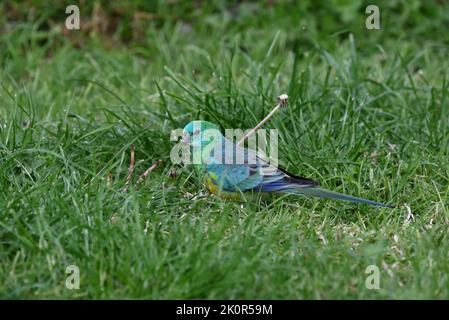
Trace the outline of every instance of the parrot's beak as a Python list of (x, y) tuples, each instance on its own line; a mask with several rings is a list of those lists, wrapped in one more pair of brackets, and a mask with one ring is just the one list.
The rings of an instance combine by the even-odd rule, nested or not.
[(184, 133), (183, 136), (182, 140), (184, 144), (189, 145), (190, 143), (190, 135), (188, 133)]

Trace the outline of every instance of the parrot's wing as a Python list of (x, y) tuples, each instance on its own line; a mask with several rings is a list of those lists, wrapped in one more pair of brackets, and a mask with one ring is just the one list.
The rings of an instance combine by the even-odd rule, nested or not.
[[(253, 191), (268, 191), (266, 192), (280, 191), (287, 188), (296, 187), (314, 187), (318, 185), (317, 182), (307, 178), (297, 176), (290, 173), (281, 167), (272, 165), (266, 157), (258, 155), (254, 150), (243, 148), (229, 142), (229, 140), (225, 140), (223, 145), (222, 154), (213, 154), (214, 158), (207, 167), (208, 174), (214, 184), (224, 191), (236, 192)], [(228, 164), (224, 163), (223, 155), (226, 155), (225, 147), (226, 143), (231, 143), (228, 150), (233, 150), (231, 161), (227, 160)]]
[[(224, 149), (218, 148), (219, 152), (214, 153), (210, 162), (207, 166), (208, 173), (212, 183), (216, 184), (219, 190), (230, 192), (243, 192), (247, 191), (266, 192), (279, 192), (307, 196), (311, 196), (348, 201), (367, 204), (384, 207), (393, 208), (393, 206), (361, 198), (351, 196), (319, 188), (319, 183), (310, 179), (294, 175), (279, 166), (271, 164), (269, 158), (253, 150), (240, 147), (233, 144), (226, 140), (228, 144), (228, 155)], [(226, 162), (222, 162), (224, 157), (220, 157), (227, 154), (228, 158)], [(229, 150), (235, 151), (230, 154)]]

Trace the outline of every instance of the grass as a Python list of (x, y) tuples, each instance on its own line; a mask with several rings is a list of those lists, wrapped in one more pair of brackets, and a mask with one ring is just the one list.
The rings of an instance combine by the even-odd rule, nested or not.
[[(159, 3), (156, 22), (128, 42), (124, 40), (133, 23), (122, 22), (112, 34), (80, 30), (64, 36), (56, 14), (37, 6), (35, 18), (1, 17), (3, 31), (0, 38), (0, 294), (1, 298), (65, 298), (69, 299), (114, 298), (159, 299), (163, 298), (336, 299), (449, 298), (448, 232), (449, 156), (448, 38), (432, 28), (444, 25), (443, 4), (414, 2), (406, 11), (380, 4), (383, 19), (381, 31), (364, 30), (364, 6), (346, 9), (342, 22), (335, 7), (315, 8), (312, 3), (297, 12), (288, 1), (273, 7), (251, 3), (222, 6), (216, 3), (193, 8)], [(288, 170), (320, 181), (328, 189), (401, 206), (392, 210), (334, 201), (283, 196), (270, 203), (234, 203), (209, 196), (193, 169), (170, 164), (170, 132), (194, 119), (206, 119), (226, 128), (251, 128), (272, 109), (276, 96), (287, 91), (290, 97), (288, 109), (274, 117), (266, 126), (280, 131), (279, 160)], [(380, 268), (380, 290), (367, 290), (365, 269), (371, 264)], [(68, 290), (65, 286), (68, 265), (80, 267), (80, 290)], [(124, 191), (132, 143), (136, 149), (136, 172), (128, 190)], [(160, 158), (164, 162), (138, 186), (137, 176)], [(336, 10), (328, 22), (325, 10)], [(404, 203), (412, 209), (413, 219), (409, 216)], [(426, 19), (429, 10), (434, 19)]]

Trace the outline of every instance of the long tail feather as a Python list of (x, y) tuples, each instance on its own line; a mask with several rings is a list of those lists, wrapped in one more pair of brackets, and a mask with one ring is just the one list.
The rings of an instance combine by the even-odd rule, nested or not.
[(373, 201), (366, 199), (356, 197), (343, 194), (316, 187), (304, 187), (302, 188), (287, 188), (280, 191), (295, 194), (299, 194), (309, 196), (313, 196), (323, 198), (333, 199), (353, 202), (367, 204), (375, 206), (390, 208), (394, 208), (394, 206), (381, 203)]

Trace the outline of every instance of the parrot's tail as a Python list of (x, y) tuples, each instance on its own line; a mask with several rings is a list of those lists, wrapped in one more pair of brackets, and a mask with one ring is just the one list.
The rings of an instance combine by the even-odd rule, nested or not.
[(385, 204), (365, 199), (347, 195), (316, 187), (304, 187), (300, 188), (287, 188), (280, 191), (293, 194), (298, 194), (303, 195), (324, 198), (340, 200), (353, 202), (388, 208), (395, 208), (395, 206)]

